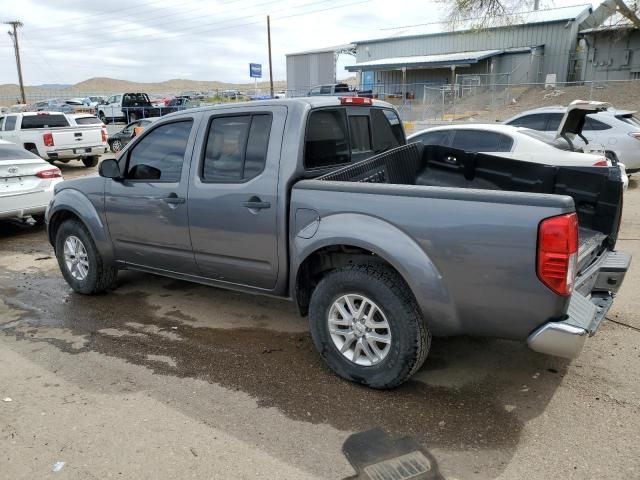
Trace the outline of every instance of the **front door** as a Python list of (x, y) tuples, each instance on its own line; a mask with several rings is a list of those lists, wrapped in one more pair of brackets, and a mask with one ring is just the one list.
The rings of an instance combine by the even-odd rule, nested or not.
[(212, 279), (268, 290), (275, 288), (278, 272), (278, 187), (280, 152), (286, 114), (285, 107), (273, 107), (266, 109), (252, 109), (251, 113), (244, 113), (236, 109), (230, 109), (228, 115), (217, 112), (209, 117), (202, 149), (198, 156), (200, 162), (197, 169), (195, 162), (191, 177), (192, 185), (188, 201), (191, 236), (196, 261), (202, 275)]
[(132, 149), (120, 160), (124, 174), (124, 180), (107, 180), (105, 191), (105, 208), (109, 231), (114, 245), (117, 259), (133, 265), (192, 275), (197, 272), (190, 241), (187, 210), (187, 198), (189, 167), (196, 129), (192, 118), (161, 124), (148, 131)]

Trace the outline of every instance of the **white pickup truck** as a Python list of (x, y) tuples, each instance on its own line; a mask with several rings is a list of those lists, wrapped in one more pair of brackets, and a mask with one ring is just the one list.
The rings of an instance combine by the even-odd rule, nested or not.
[(79, 125), (72, 121), (66, 114), (59, 112), (26, 112), (22, 113), (10, 113), (0, 116), (0, 139), (14, 143), (50, 162), (57, 161), (65, 163), (77, 158), (82, 161), (86, 167), (92, 167), (98, 164), (99, 156), (108, 150), (106, 125), (100, 124), (89, 124)]

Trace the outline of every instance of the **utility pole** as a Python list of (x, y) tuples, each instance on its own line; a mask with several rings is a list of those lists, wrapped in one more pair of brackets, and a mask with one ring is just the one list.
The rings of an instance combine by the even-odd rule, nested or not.
[(26, 104), (26, 98), (24, 88), (20, 56), (19, 45), (18, 40), (17, 29), (24, 25), (19, 21), (16, 20), (14, 21), (5, 22), (5, 24), (12, 26), (13, 32), (9, 31), (8, 34), (12, 38), (14, 45), (15, 54), (18, 73), (22, 104)]
[(538, 11), (539, 10), (539, 6), (540, 2), (539, 0), (534, 0), (534, 11)]
[(268, 46), (269, 67), (270, 87), (270, 96), (273, 100), (274, 96), (273, 78), (272, 67), (272, 59), (271, 44), (270, 21), (270, 16), (267, 16)]

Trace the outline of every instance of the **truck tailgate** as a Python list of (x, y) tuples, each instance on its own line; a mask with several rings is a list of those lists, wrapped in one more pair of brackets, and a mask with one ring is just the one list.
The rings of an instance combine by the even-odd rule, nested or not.
[(101, 126), (92, 126), (85, 128), (79, 128), (57, 129), (51, 131), (56, 149), (79, 148), (100, 145), (102, 142)]

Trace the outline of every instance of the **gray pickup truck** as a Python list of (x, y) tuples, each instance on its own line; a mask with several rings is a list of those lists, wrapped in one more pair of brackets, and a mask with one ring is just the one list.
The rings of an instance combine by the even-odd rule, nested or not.
[(103, 160), (99, 175), (59, 183), (47, 212), (48, 233), (64, 277), (76, 293), (93, 294), (114, 288), (118, 269), (133, 269), (214, 286), (287, 298), (295, 302), (303, 316), (308, 314), (313, 341), (327, 364), (341, 377), (377, 388), (393, 388), (409, 378), (427, 358), (432, 336), (481, 335), (526, 341), (534, 351), (574, 358), (605, 316), (630, 264), (630, 256), (614, 249), (621, 217), (622, 187), (619, 168), (547, 166), (417, 143), (407, 145), (399, 117), (391, 105), (363, 97), (274, 100), (193, 109), (164, 116), (128, 145), (115, 160)]

